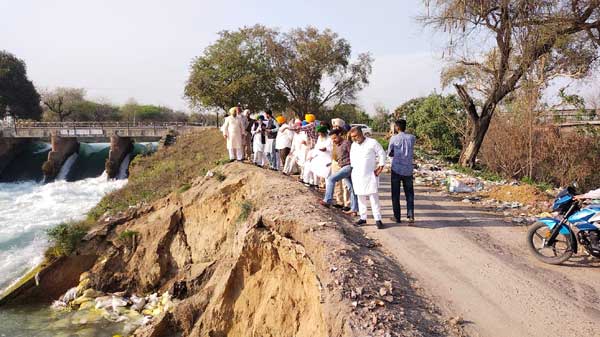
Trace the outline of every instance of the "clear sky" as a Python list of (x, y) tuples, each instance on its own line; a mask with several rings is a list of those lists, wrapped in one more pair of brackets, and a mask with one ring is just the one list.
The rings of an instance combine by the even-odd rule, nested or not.
[(179, 109), (188, 108), (182, 94), (192, 58), (201, 54), (205, 47), (216, 40), (218, 32), (258, 23), (283, 30), (310, 25), (323, 29), (330, 28), (349, 41), (355, 53), (370, 52), (375, 59), (370, 85), (361, 93), (359, 103), (371, 113), (375, 104), (381, 104), (392, 109), (410, 98), (429, 94), (434, 90), (440, 90), (439, 80), (441, 49), (440, 41), (434, 42), (434, 33), (423, 29), (414, 18), (425, 11), (421, 0), (327, 1), (262, 1), (120, 0), (6, 0), (0, 2), (0, 48), (9, 51), (26, 62), (29, 76), (38, 88), (52, 88), (58, 86), (86, 88), (89, 98), (103, 98), (120, 105), (131, 97), (141, 103), (160, 104)]

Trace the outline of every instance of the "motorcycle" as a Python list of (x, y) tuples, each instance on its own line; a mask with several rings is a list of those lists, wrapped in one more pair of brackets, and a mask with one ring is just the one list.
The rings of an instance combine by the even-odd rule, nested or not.
[(541, 218), (529, 228), (527, 235), (527, 244), (529, 249), (538, 260), (550, 264), (560, 264), (568, 260), (573, 254), (578, 252), (578, 244), (582, 245), (585, 251), (596, 258), (600, 258), (600, 205), (591, 205), (584, 208), (581, 201), (574, 199), (576, 193), (574, 187), (569, 187), (559, 192), (553, 204), (553, 217)]

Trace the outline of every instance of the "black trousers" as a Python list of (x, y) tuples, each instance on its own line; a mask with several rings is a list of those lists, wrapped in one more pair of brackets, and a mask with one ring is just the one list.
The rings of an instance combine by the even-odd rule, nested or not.
[(403, 176), (396, 173), (392, 171), (391, 176), (391, 186), (392, 202), (394, 217), (399, 220), (401, 219), (400, 192), (401, 185), (403, 185), (405, 195), (407, 204), (407, 215), (410, 219), (414, 217), (414, 198), (413, 177), (412, 175), (408, 176)]

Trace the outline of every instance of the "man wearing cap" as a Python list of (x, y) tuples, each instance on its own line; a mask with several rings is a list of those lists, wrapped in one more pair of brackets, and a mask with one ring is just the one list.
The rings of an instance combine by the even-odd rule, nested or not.
[(357, 227), (366, 224), (367, 216), (367, 201), (370, 201), (372, 213), (378, 229), (383, 228), (378, 192), (378, 187), (379, 183), (378, 178), (384, 167), (386, 158), (386, 154), (379, 142), (374, 139), (364, 136), (362, 130), (358, 127), (351, 128), (350, 135), (353, 142), (350, 151), (350, 161), (352, 169), (351, 177), (354, 192), (357, 196), (358, 200), (358, 209), (360, 218), (356, 223)]

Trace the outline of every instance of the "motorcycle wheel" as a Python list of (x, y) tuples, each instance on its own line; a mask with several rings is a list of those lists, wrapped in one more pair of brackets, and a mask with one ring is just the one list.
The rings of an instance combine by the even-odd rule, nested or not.
[(548, 264), (560, 264), (568, 260), (573, 254), (573, 244), (570, 236), (559, 233), (553, 246), (549, 246), (545, 244), (546, 240), (551, 236), (551, 229), (544, 224), (536, 221), (529, 229), (527, 235), (527, 244), (529, 249), (538, 260)]

